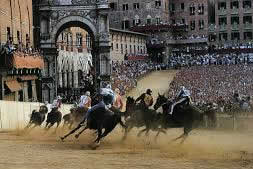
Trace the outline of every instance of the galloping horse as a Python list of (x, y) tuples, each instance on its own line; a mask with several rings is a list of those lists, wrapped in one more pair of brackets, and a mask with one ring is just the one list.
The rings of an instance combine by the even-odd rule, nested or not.
[[(125, 125), (128, 127), (125, 129), (125, 133), (122, 139), (125, 140), (127, 136), (131, 129), (135, 127), (139, 128), (145, 126), (147, 130), (145, 130), (147, 135), (149, 130), (158, 130), (158, 126), (154, 124), (156, 124), (156, 113), (154, 110), (148, 109), (144, 109), (143, 106), (137, 105), (135, 103), (135, 99), (132, 97), (128, 97), (126, 103), (126, 109), (125, 116), (126, 120)], [(140, 136), (143, 131), (139, 131), (138, 136)]]
[(46, 114), (48, 113), (48, 109), (46, 105), (42, 105), (41, 107), (40, 105), (40, 108), (38, 112), (35, 110), (33, 110), (31, 115), (30, 120), (28, 124), (25, 128), (26, 129), (30, 128), (32, 125), (33, 124), (34, 124), (33, 128), (34, 128), (41, 125), (44, 122)]
[(183, 107), (176, 105), (172, 114), (173, 115), (168, 114), (170, 105), (171, 107), (172, 102), (170, 101), (163, 95), (158, 94), (158, 97), (154, 107), (155, 110), (162, 106), (163, 110), (163, 115), (162, 117), (167, 120), (163, 120), (160, 122), (164, 122), (160, 125), (165, 129), (172, 128), (184, 128), (184, 132), (182, 135), (172, 141), (174, 141), (182, 138), (181, 144), (182, 143), (183, 143), (187, 137), (190, 132), (195, 128), (199, 126), (202, 121), (203, 123), (204, 117), (204, 113), (200, 113), (202, 112), (197, 108), (191, 105), (188, 105), (183, 108)]

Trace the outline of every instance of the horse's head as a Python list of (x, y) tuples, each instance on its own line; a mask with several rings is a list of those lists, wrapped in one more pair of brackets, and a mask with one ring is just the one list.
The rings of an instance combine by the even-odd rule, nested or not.
[(132, 109), (136, 106), (135, 101), (136, 100), (132, 97), (128, 96), (126, 102), (126, 108), (127, 110)]
[(162, 106), (162, 105), (168, 101), (168, 99), (163, 95), (165, 94), (161, 95), (158, 93), (158, 97), (154, 106), (155, 111), (156, 110)]
[(48, 113), (48, 109), (47, 106), (44, 105), (40, 106), (39, 111), (39, 112), (43, 114), (47, 114)]

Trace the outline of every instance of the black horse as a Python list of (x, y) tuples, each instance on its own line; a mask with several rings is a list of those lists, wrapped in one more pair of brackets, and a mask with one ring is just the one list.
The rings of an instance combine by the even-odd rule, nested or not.
[[(98, 143), (100, 143), (101, 138), (106, 137), (115, 127), (119, 122), (122, 127), (126, 127), (123, 122), (122, 123), (121, 117), (123, 113), (118, 110), (115, 108), (111, 108), (110, 110), (114, 112), (114, 114), (110, 114), (110, 112), (104, 108), (103, 107), (95, 109), (93, 112), (92, 112), (87, 120), (87, 124), (84, 129), (79, 132), (75, 137), (78, 138), (81, 133), (87, 129), (96, 130), (98, 135), (95, 141), (93, 142)], [(62, 137), (60, 137), (62, 141), (70, 135), (74, 133), (78, 130), (84, 125), (82, 121), (77, 127), (64, 136)], [(103, 133), (102, 130), (102, 129), (105, 129)]]
[(154, 106), (155, 111), (156, 110), (160, 107), (162, 106), (163, 112), (163, 113), (160, 120), (162, 128), (166, 129), (171, 128), (184, 128), (184, 132), (182, 135), (172, 141), (174, 141), (182, 138), (181, 144), (182, 143), (183, 143), (187, 137), (190, 132), (195, 128), (196, 128), (203, 122), (204, 118), (204, 113), (203, 113), (197, 108), (191, 105), (186, 105), (183, 107), (176, 105), (174, 108), (172, 115), (169, 114), (169, 109), (172, 103), (172, 102), (167, 99), (164, 95), (159, 94), (156, 102)]
[(45, 117), (48, 112), (48, 110), (47, 106), (44, 105), (40, 106), (40, 107), (39, 111), (33, 110), (31, 115), (30, 120), (28, 124), (25, 128), (26, 129), (30, 128), (33, 124), (35, 126), (31, 127), (34, 128), (38, 126), (42, 126), (40, 125), (45, 121)]
[(57, 108), (53, 108), (51, 112), (47, 114), (49, 115), (47, 117), (45, 129), (49, 130), (56, 122), (57, 124), (57, 128), (56, 126), (55, 133), (60, 124), (62, 119), (62, 113), (60, 111), (59, 112)]
[(160, 131), (159, 125), (157, 122), (157, 114), (155, 110), (147, 109), (143, 108), (143, 106), (135, 104), (135, 99), (132, 97), (128, 97), (126, 103), (126, 112), (124, 113), (126, 121), (125, 123), (127, 127), (125, 130), (125, 133), (122, 139), (123, 140), (125, 140), (128, 134), (132, 128), (137, 127), (137, 128), (144, 127), (145, 125), (146, 129), (139, 132), (138, 135), (139, 136), (140, 136), (142, 132), (146, 131), (146, 135), (148, 134), (149, 130), (164, 132), (165, 131)]

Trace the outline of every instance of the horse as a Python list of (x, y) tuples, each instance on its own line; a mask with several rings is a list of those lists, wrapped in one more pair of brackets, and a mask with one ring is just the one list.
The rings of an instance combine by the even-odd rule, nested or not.
[[(154, 106), (155, 111), (156, 110), (161, 107), (162, 107), (163, 111), (163, 115), (162, 118), (166, 120), (161, 120), (162, 124), (161, 123), (161, 127), (165, 129), (172, 128), (184, 128), (184, 133), (171, 141), (175, 141), (181, 139), (181, 143), (183, 143), (193, 129), (198, 127), (204, 120), (204, 117), (205, 113), (201, 112), (198, 108), (191, 105), (187, 105), (183, 107), (176, 105), (174, 108), (172, 115), (169, 114), (169, 109), (172, 103), (171, 101), (170, 101), (163, 95), (158, 94), (158, 97)], [(157, 137), (159, 134), (158, 132)]]
[(88, 110), (88, 108), (84, 107), (75, 107), (70, 109), (70, 113), (63, 116), (64, 123), (64, 127), (65, 125), (69, 125), (69, 129), (70, 128), (75, 124), (79, 124), (83, 119), (85, 115)]
[[(115, 108), (113, 108), (109, 109), (115, 113), (112, 116), (108, 110), (102, 107), (96, 109), (92, 112), (87, 120), (87, 124), (84, 129), (83, 129), (77, 134), (75, 136), (76, 138), (80, 137), (78, 136), (87, 129), (96, 130), (96, 131), (98, 135), (95, 141), (93, 142), (99, 144), (101, 139), (104, 137), (105, 137), (115, 128), (118, 123), (120, 123), (121, 126), (125, 128), (126, 127), (124, 123), (122, 122), (121, 117), (123, 113), (118, 110)], [(64, 136), (59, 138), (63, 141), (69, 136), (74, 133), (78, 130), (83, 126), (84, 126), (82, 121), (77, 127)], [(103, 133), (102, 130), (102, 129), (105, 129)]]
[(31, 116), (30, 115), (30, 120), (28, 124), (25, 128), (26, 129), (30, 128), (33, 124), (35, 125), (31, 128), (34, 128), (38, 126), (42, 126), (40, 125), (44, 122), (46, 114), (48, 113), (48, 109), (46, 105), (42, 105), (41, 107), (40, 105), (39, 111), (33, 110)]
[[(146, 135), (148, 135), (149, 130), (160, 130), (158, 124), (157, 126), (156, 120), (157, 116), (156, 111), (149, 109), (144, 109), (143, 106), (135, 104), (135, 99), (132, 97), (127, 97), (126, 106), (126, 112), (124, 113), (126, 121), (125, 124), (128, 127), (125, 129), (125, 133), (122, 139), (123, 140), (125, 140), (127, 136), (131, 129), (135, 127), (139, 128), (145, 126), (146, 128)], [(143, 131), (143, 130), (138, 133), (138, 136), (140, 136)], [(165, 131), (160, 131), (163, 132)]]
[(45, 129), (48, 130), (56, 123), (57, 123), (57, 128), (56, 126), (55, 132), (56, 134), (56, 131), (60, 124), (62, 119), (62, 114), (61, 112), (56, 109), (58, 108), (53, 108), (50, 113), (49, 112), (47, 117)]

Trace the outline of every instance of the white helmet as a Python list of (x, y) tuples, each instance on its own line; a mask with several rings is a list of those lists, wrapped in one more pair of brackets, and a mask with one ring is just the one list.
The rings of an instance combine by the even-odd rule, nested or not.
[(183, 86), (181, 86), (180, 88), (181, 90), (185, 90), (187, 89)]
[(61, 96), (57, 96), (57, 97), (58, 100), (62, 100), (62, 97)]
[(112, 89), (111, 84), (107, 84), (106, 87), (106, 88), (111, 89), (111, 87)]
[(86, 96), (90, 96), (90, 92), (88, 91), (86, 91), (85, 94)]

